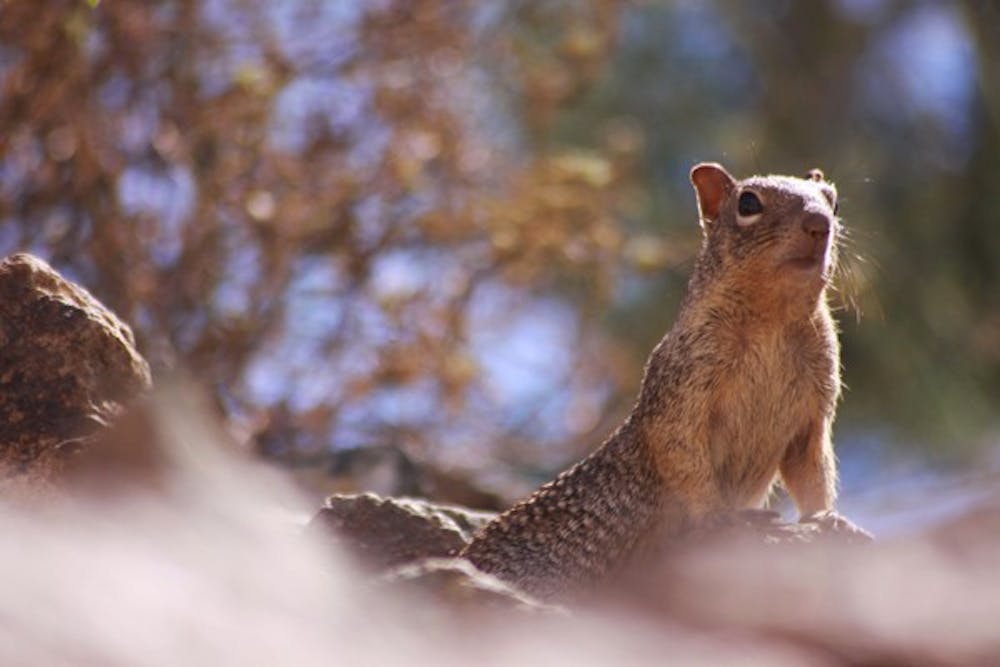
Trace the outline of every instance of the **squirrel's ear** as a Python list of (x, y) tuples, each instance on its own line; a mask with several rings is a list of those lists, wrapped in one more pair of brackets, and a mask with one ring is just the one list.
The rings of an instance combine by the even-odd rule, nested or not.
[(716, 163), (700, 163), (691, 169), (690, 178), (696, 192), (699, 210), (700, 223), (703, 227), (718, 217), (722, 204), (728, 195), (734, 190), (736, 183), (735, 179), (720, 165)]

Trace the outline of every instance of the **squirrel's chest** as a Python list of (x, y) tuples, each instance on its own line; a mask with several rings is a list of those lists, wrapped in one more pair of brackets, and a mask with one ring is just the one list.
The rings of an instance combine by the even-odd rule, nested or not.
[(742, 341), (727, 353), (727, 361), (716, 380), (710, 410), (707, 417), (708, 445), (714, 471), (724, 494), (735, 506), (755, 503), (767, 493), (786, 448), (797, 435), (821, 414), (828, 401), (819, 375), (830, 373), (835, 360), (825, 359), (822, 350), (796, 339), (775, 335), (770, 337)]

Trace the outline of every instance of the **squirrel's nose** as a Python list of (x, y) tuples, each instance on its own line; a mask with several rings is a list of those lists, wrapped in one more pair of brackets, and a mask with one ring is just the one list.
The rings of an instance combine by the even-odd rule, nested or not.
[(826, 237), (830, 231), (830, 223), (827, 217), (821, 214), (814, 213), (807, 216), (802, 222), (803, 231), (816, 238)]

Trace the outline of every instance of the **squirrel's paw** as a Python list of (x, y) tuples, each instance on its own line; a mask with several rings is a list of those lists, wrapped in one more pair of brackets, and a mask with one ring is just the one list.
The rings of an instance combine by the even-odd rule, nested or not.
[(874, 538), (871, 533), (858, 526), (845, 517), (832, 510), (825, 510), (802, 516), (800, 523), (817, 525), (823, 532), (844, 540), (847, 544), (865, 543), (872, 542)]

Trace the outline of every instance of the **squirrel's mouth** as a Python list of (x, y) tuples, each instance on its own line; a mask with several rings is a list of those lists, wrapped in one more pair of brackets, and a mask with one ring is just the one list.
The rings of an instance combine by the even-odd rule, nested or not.
[(786, 260), (784, 264), (793, 268), (806, 270), (818, 267), (823, 263), (823, 254), (817, 255), (812, 255), (801, 257), (793, 257)]
[(825, 267), (828, 253), (828, 243), (826, 238), (820, 239), (808, 239), (808, 241), (800, 244), (795, 248), (783, 262), (783, 264), (792, 268), (805, 270), (816, 269), (821, 269)]

